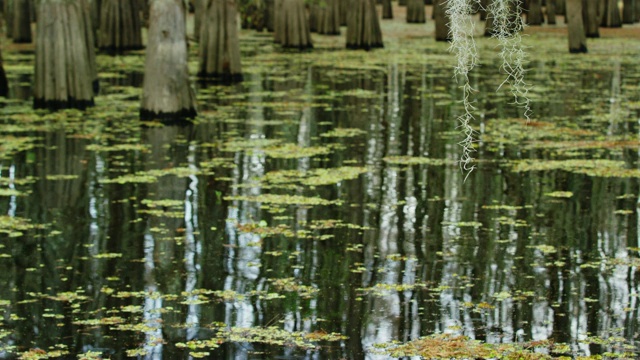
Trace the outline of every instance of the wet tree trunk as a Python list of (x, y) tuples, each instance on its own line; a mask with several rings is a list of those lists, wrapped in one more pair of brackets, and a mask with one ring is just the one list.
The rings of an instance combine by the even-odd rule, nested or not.
[(41, 0), (38, 9), (38, 30), (36, 34), (36, 50), (34, 92), (34, 107), (51, 109), (74, 108), (83, 109), (93, 104), (94, 87), (93, 83), (96, 79), (95, 54), (93, 34), (91, 29), (89, 4), (83, 0), (68, 1), (52, 0)]
[(317, 1), (308, 5), (309, 10), (308, 13), (308, 19), (310, 32), (317, 32), (318, 30), (318, 23), (320, 14), (320, 5)]
[(618, 0), (605, 0), (605, 4), (602, 21), (602, 26), (615, 28), (616, 27), (621, 27), (622, 23), (620, 14), (618, 6)]
[(583, 15), (584, 25), (586, 37), (591, 38), (600, 38), (599, 30), (599, 26), (600, 22), (598, 16), (598, 4), (596, 1), (588, 0), (582, 0), (583, 11)]
[(450, 41), (449, 26), (449, 20), (446, 14), (446, 9), (447, 3), (443, 3), (437, 0), (434, 6), (435, 34), (435, 41)]
[(493, 15), (491, 14), (487, 14), (485, 21), (484, 37), (492, 37), (494, 34), (495, 36)]
[(13, 26), (12, 37), (14, 43), (32, 43), (31, 20), (31, 15), (30, 0), (13, 0)]
[(556, 13), (556, 0), (547, 0), (546, 2), (546, 6), (547, 22), (549, 25), (553, 25), (557, 24)]
[(324, 0), (325, 5), (320, 9), (320, 15), (318, 23), (318, 28), (317, 32), (320, 34), (331, 35), (340, 35), (340, 0)]
[(312, 48), (313, 46), (311, 38), (309, 24), (303, 0), (276, 0), (275, 18), (275, 41), (280, 44), (285, 48), (296, 48), (302, 50)]
[(624, 24), (632, 24), (636, 22), (636, 15), (635, 13), (636, 9), (636, 5), (635, 3), (639, 0), (624, 0), (623, 5), (623, 7), (622, 20)]
[(408, 0), (407, 9), (407, 23), (426, 23), (426, 16), (425, 9), (424, 0)]
[(242, 81), (243, 77), (241, 68), (239, 42), (237, 28), (237, 9), (235, 0), (207, 0), (201, 29), (200, 40), (199, 71), (197, 76), (206, 77), (210, 77), (223, 83), (230, 83)]
[(481, 3), (481, 7), (479, 8), (479, 12), (480, 16), (479, 16), (481, 21), (486, 21), (487, 15), (487, 10), (489, 6), (490, 2), (490, 0), (481, 0), (480, 5)]
[(194, 0), (194, 30), (193, 37), (197, 43), (200, 39), (200, 37), (202, 24), (202, 20), (204, 16), (204, 12), (206, 9), (206, 0)]
[(0, 49), (0, 96), (5, 97), (8, 95), (8, 82), (5, 71), (3, 65), (2, 54)]
[(141, 23), (138, 6), (136, 1), (128, 0), (102, 0), (100, 27), (99, 36), (99, 45), (100, 49), (115, 53), (127, 50), (142, 49)]
[(347, 26), (347, 20), (350, 2), (351, 1), (340, 1), (340, 15), (341, 13), (340, 20), (340, 25), (343, 26)]
[(145, 65), (145, 73), (140, 115), (142, 119), (159, 119), (171, 121), (178, 121), (196, 115), (196, 103), (195, 94), (190, 86), (188, 73), (187, 58), (186, 27), (186, 3), (182, 0), (150, 0), (150, 11), (148, 41)]
[[(566, 0), (556, 0), (556, 14), (558, 15), (562, 15), (566, 16)], [(566, 20), (565, 18), (565, 22), (566, 24)]]
[(346, 43), (347, 48), (352, 49), (360, 49), (369, 50), (375, 48), (383, 48), (383, 43), (382, 34), (376, 10), (375, 4), (373, 0), (352, 0), (350, 4), (351, 8), (349, 9), (347, 30)]
[(526, 12), (527, 24), (530, 25), (537, 26), (542, 25), (543, 20), (541, 0), (529, 0), (528, 5), (528, 11)]
[(566, 12), (569, 36), (569, 53), (587, 53), (586, 39), (583, 22), (582, 0), (566, 0)]
[(391, 0), (383, 0), (382, 5), (382, 19), (393, 19), (393, 9), (392, 5)]
[(6, 34), (7, 38), (13, 38), (13, 34), (14, 20), (15, 17), (13, 11), (13, 1), (15, 0), (4, 0), (3, 9), (3, 13), (5, 21), (6, 29)]

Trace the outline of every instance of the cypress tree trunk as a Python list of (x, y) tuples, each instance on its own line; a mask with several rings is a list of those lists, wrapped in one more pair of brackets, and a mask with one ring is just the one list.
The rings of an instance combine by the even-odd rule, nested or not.
[(547, 22), (549, 25), (553, 25), (557, 24), (556, 15), (556, 0), (547, 0), (546, 3)]
[(489, 14), (488, 13), (485, 22), (484, 36), (487, 37), (491, 37), (495, 34), (494, 30), (494, 26), (493, 15)]
[[(557, 15), (562, 15), (566, 16), (566, 0), (556, 0), (556, 11)], [(565, 18), (565, 22), (566, 24), (566, 20)]]
[(605, 27), (621, 27), (622, 23), (620, 14), (618, 6), (618, 0), (605, 0), (604, 12), (603, 13), (602, 23), (601, 25)]
[(383, 48), (383, 43), (382, 34), (376, 10), (375, 4), (373, 0), (352, 0), (349, 12), (348, 19), (346, 42), (347, 49), (360, 49), (369, 50), (373, 48)]
[(597, 2), (590, 0), (583, 0), (582, 3), (583, 18), (586, 37), (591, 38), (600, 38), (599, 29), (599, 24), (600, 22), (598, 16), (598, 6)]
[(320, 34), (331, 35), (340, 35), (340, 9), (339, 4), (340, 0), (324, 0), (324, 6), (320, 10), (320, 15), (318, 23), (318, 28), (317, 32)]
[(131, 0), (102, 0), (102, 4), (99, 37), (99, 48), (114, 53), (142, 48), (141, 23), (137, 3)]
[(6, 29), (6, 34), (7, 38), (13, 38), (14, 16), (15, 18), (13, 11), (13, 1), (15, 0), (4, 0), (3, 9), (3, 14), (5, 19)]
[(584, 31), (582, 15), (583, 14), (582, 7), (582, 0), (566, 0), (566, 8), (569, 37), (569, 53), (585, 53), (587, 52), (585, 31)]
[(529, 0), (528, 5), (528, 11), (526, 12), (527, 24), (537, 26), (542, 25), (543, 20), (541, 0)]
[(13, 0), (13, 26), (12, 37), (14, 43), (32, 43), (31, 20), (31, 15), (30, 0)]
[(635, 13), (636, 9), (636, 5), (635, 3), (639, 0), (624, 0), (623, 3), (623, 9), (622, 20), (624, 24), (632, 24), (637, 21), (636, 20), (636, 15)]
[(446, 9), (447, 3), (443, 3), (437, 0), (434, 5), (435, 34), (435, 41), (450, 41), (449, 26), (449, 20), (446, 14)]
[(2, 54), (0, 49), (0, 96), (5, 97), (8, 95), (8, 82), (5, 71), (3, 65)]
[(303, 0), (277, 0), (276, 8), (275, 12), (276, 16), (275, 31), (275, 41), (286, 48), (296, 48), (302, 50), (312, 48), (313, 46), (311, 38), (309, 24)]
[(206, 0), (194, 0), (194, 31), (193, 36), (196, 42), (200, 42), (200, 36), (204, 11), (206, 10)]
[(237, 10), (235, 0), (207, 0), (205, 11), (203, 15), (203, 23), (201, 28), (200, 41), (199, 68), (198, 76), (205, 77), (211, 77), (224, 83), (229, 83), (242, 81), (242, 76), (239, 44), (237, 30)]
[(318, 24), (320, 13), (320, 6), (317, 1), (315, 1), (309, 5), (309, 12), (308, 19), (310, 32), (317, 32), (318, 30)]
[(408, 0), (407, 9), (407, 23), (426, 23), (426, 18), (424, 0)]
[(189, 83), (187, 60), (186, 25), (186, 3), (182, 0), (150, 0), (150, 9), (148, 41), (145, 65), (145, 72), (140, 115), (142, 119), (159, 119), (171, 121), (177, 121), (196, 115), (196, 103), (195, 94)]
[(393, 19), (393, 9), (392, 5), (391, 0), (383, 0), (382, 7), (382, 19)]
[(487, 15), (487, 10), (490, 4), (490, 0), (481, 0), (481, 7), (479, 8), (480, 20), (482, 21), (486, 21)]
[(82, 0), (41, 0), (38, 10), (38, 29), (36, 39), (36, 51), (34, 93), (34, 107), (51, 109), (74, 108), (83, 109), (93, 104), (94, 89), (92, 85), (96, 77), (94, 40), (92, 35), (89, 4)]

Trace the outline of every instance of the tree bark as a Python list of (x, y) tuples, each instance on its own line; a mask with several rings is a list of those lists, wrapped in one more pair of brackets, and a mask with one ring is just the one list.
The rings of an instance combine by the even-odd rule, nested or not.
[(311, 38), (309, 24), (303, 0), (276, 0), (275, 21), (275, 41), (280, 44), (285, 48), (296, 48), (302, 50), (312, 48), (313, 46)]
[(598, 3), (594, 1), (590, 0), (582, 0), (582, 6), (584, 26), (586, 37), (591, 38), (600, 38), (599, 30), (599, 26), (600, 22), (598, 16)]
[(147, 50), (145, 64), (145, 73), (140, 115), (142, 119), (158, 119), (170, 121), (179, 121), (196, 115), (196, 103), (195, 94), (190, 86), (188, 73), (186, 31), (186, 3), (182, 0), (150, 0), (150, 19)]
[(14, 43), (32, 43), (31, 20), (30, 0), (13, 0), (13, 26), (12, 37)]
[(603, 14), (602, 23), (601, 25), (605, 27), (611, 27), (613, 28), (622, 26), (622, 23), (620, 13), (618, 6), (618, 0), (604, 0), (606, 1)]
[(528, 5), (528, 10), (526, 13), (527, 24), (530, 25), (537, 26), (542, 25), (543, 21), (542, 9), (541, 0), (529, 0)]
[(569, 41), (569, 53), (587, 53), (586, 39), (583, 22), (582, 0), (566, 0), (566, 7)]
[(373, 0), (352, 0), (350, 4), (351, 8), (349, 9), (346, 42), (347, 49), (360, 49), (369, 50), (375, 48), (383, 48), (383, 43), (382, 34), (378, 18), (375, 4)]
[(5, 21), (6, 29), (6, 34), (7, 38), (13, 38), (14, 24), (14, 17), (15, 19), (13, 7), (14, 0), (4, 0), (3, 9), (3, 13)]
[(446, 9), (447, 3), (436, 1), (434, 5), (435, 34), (435, 41), (450, 41), (449, 24), (449, 20), (446, 14)]
[(426, 16), (425, 9), (424, 0), (408, 0), (407, 9), (407, 23), (426, 23)]
[(393, 19), (393, 9), (392, 5), (391, 0), (383, 0), (382, 7), (382, 19)]
[(83, 109), (93, 104), (94, 87), (96, 78), (94, 39), (92, 35), (89, 4), (82, 0), (69, 1), (51, 0), (41, 0), (38, 10), (38, 30), (36, 34), (36, 48), (34, 98), (34, 107), (51, 109), (74, 108)]
[(102, 0), (101, 18), (100, 22), (99, 41), (99, 48), (114, 53), (118, 53), (127, 50), (134, 50), (142, 48), (141, 24), (139, 10), (136, 2), (131, 0)]
[(321, 5), (320, 10), (318, 22), (318, 28), (317, 32), (320, 34), (331, 35), (340, 35), (340, 11), (339, 0), (324, 0), (324, 5)]
[(237, 28), (237, 9), (235, 0), (207, 0), (203, 17), (203, 23), (201, 29), (200, 40), (199, 69), (198, 76), (212, 78), (223, 83), (230, 83), (242, 81), (243, 77), (241, 68), (239, 42)]
[[(566, 16), (566, 0), (556, 0), (556, 14)], [(566, 24), (566, 20), (565, 18), (565, 22)]]
[(5, 97), (8, 95), (8, 82), (5, 71), (3, 65), (2, 54), (0, 49), (0, 96)]
[(547, 22), (549, 25), (553, 25), (557, 24), (556, 13), (556, 0), (547, 0), (546, 2), (546, 6)]
[(624, 0), (623, 3), (623, 13), (622, 20), (624, 24), (632, 24), (636, 22), (636, 13), (635, 15), (636, 7), (636, 2), (639, 0)]

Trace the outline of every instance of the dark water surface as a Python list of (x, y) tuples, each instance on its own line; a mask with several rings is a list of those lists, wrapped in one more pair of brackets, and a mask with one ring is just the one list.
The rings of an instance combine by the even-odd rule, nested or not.
[[(180, 359), (193, 355), (220, 359), (273, 358), (290, 359), (387, 358), (371, 351), (373, 344), (410, 340), (436, 333), (455, 333), (492, 343), (550, 339), (568, 345), (572, 354), (585, 355), (617, 350), (638, 340), (640, 303), (638, 121), (640, 68), (636, 57), (606, 53), (577, 57), (544, 52), (530, 64), (534, 118), (527, 124), (505, 90), (495, 91), (503, 79), (490, 60), (471, 77), (477, 92), (478, 168), (466, 178), (457, 165), (461, 137), (454, 117), (460, 114), (460, 90), (451, 75), (452, 60), (444, 45), (426, 39), (420, 46), (369, 53), (319, 50), (308, 54), (273, 54), (269, 38), (256, 37), (243, 51), (255, 54), (245, 60), (246, 81), (242, 85), (198, 87), (200, 116), (192, 126), (165, 126), (139, 123), (137, 117), (141, 55), (114, 58), (100, 57), (102, 92), (89, 112), (33, 113), (23, 94), (31, 56), (7, 54), (7, 67), (15, 87), (0, 111), (0, 314), (0, 358), (10, 358), (31, 350), (75, 354), (96, 351), (110, 358)], [(344, 339), (295, 347), (330, 333), (345, 335)], [(277, 329), (312, 335), (279, 339)]]

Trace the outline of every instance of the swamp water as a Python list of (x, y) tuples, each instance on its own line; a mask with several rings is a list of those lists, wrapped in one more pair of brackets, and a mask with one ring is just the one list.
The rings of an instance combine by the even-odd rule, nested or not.
[(455, 119), (460, 113), (460, 90), (451, 74), (452, 59), (445, 44), (436, 44), (430, 38), (401, 41), (375, 53), (349, 52), (320, 45), (312, 54), (274, 53), (269, 36), (255, 35), (243, 43), (245, 82), (232, 87), (198, 85), (200, 115), (191, 126), (165, 126), (137, 121), (139, 87), (143, 54), (99, 58), (102, 92), (95, 107), (85, 112), (33, 113), (30, 102), (16, 97), (32, 70), (32, 54), (7, 53), (6, 67), (14, 87), (13, 99), (3, 100), (0, 115), (0, 337), (0, 358), (112, 358), (176, 359), (205, 357), (219, 359), (386, 359), (390, 342), (404, 342), (434, 334), (459, 334), (491, 344), (552, 340), (557, 346), (552, 354), (592, 355), (610, 352), (633, 357), (639, 329), (640, 291), (638, 122), (640, 71), (635, 40), (592, 41), (589, 56), (567, 56), (564, 37), (534, 35), (526, 41), (533, 46), (529, 74), (534, 115), (529, 123), (520, 118), (507, 90), (496, 91), (503, 79), (497, 68), (493, 41), (479, 40), (484, 62), (471, 79), (476, 90), (477, 169), (466, 178), (458, 166), (461, 136)]

